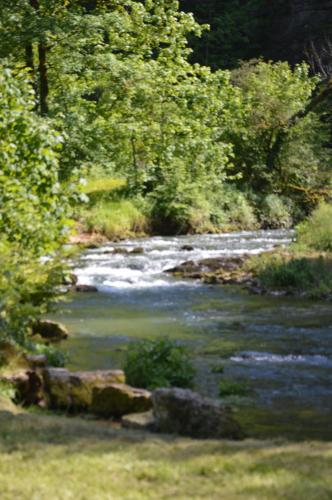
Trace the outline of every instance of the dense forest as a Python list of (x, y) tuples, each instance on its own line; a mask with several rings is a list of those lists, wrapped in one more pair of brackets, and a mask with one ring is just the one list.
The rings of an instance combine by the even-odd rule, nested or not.
[[(116, 261), (113, 294), (100, 310), (96, 328), (116, 301), (121, 268), (129, 273), (126, 290), (134, 283), (146, 254), (151, 251), (151, 261), (169, 245), (173, 268), (162, 267), (170, 280), (198, 280), (210, 302), (193, 309), (194, 318), (206, 308), (213, 319), (224, 296), (213, 295), (212, 286), (242, 286), (236, 300), (250, 316), (254, 304), (242, 294), (283, 298), (278, 315), (282, 317), (287, 298), (317, 302), (310, 321), (315, 324), (315, 310), (325, 326), (331, 317), (322, 304), (332, 300), (332, 6), (329, 0), (0, 0), (0, 415), (2, 398), (59, 410), (54, 401), (61, 399), (60, 411), (74, 412), (77, 393), (62, 395), (74, 381), (69, 375), (54, 398), (40, 396), (50, 382), (39, 371), (38, 363), (59, 367), (65, 364), (65, 353), (41, 334), (42, 323), (49, 335), (50, 322), (44, 320), (66, 296), (86, 314), (99, 302), (79, 302), (78, 292), (99, 292), (99, 287), (80, 283), (72, 267), (109, 254)], [(145, 407), (148, 390), (177, 386), (193, 388), (195, 371), (186, 349), (166, 337), (146, 341), (137, 316), (143, 342), (126, 347), (125, 376), (139, 390), (133, 396)], [(234, 298), (222, 304), (232, 320), (227, 325), (227, 334), (237, 333), (236, 341), (242, 345), (245, 319), (236, 309), (227, 309)], [(245, 434), (226, 411), (219, 437), (242, 438)], [(221, 380), (219, 396), (247, 397), (245, 385)], [(178, 261), (173, 252), (193, 252), (198, 241), (209, 259)], [(309, 345), (314, 363), (327, 353), (311, 340), (296, 346), (296, 357)], [(8, 381), (4, 374), (11, 358), (26, 369), (24, 383), (17, 373)], [(214, 238), (224, 234), (226, 260), (215, 256)], [(266, 346), (259, 332), (261, 318), (255, 319), (254, 351)], [(220, 338), (216, 336), (196, 360), (214, 353)], [(64, 441), (71, 432), (79, 438), (84, 426), (67, 432), (59, 424)], [(151, 295), (144, 302), (160, 305), (165, 298)], [(23, 386), (34, 393), (26, 399), (16, 396)], [(219, 363), (209, 371), (221, 377), (225, 367)], [(300, 481), (292, 498), (304, 498)], [(219, 492), (211, 491), (197, 498), (219, 498)], [(249, 243), (248, 249), (238, 248), (237, 237)], [(195, 498), (195, 489), (181, 494), (181, 498)], [(197, 477), (210, 477), (202, 465)], [(321, 488), (322, 498), (327, 498), (332, 489)], [(123, 384), (122, 372), (115, 375), (116, 383)], [(311, 409), (302, 412), (301, 418), (311, 418)], [(133, 310), (128, 306), (127, 315), (135, 322)], [(224, 349), (234, 354), (231, 340)], [(177, 296), (179, 303), (193, 291)], [(302, 459), (300, 447), (292, 459)], [(64, 494), (58, 498), (88, 498)], [(98, 374), (98, 390), (105, 390)], [(98, 401), (103, 415), (103, 393)], [(108, 262), (101, 271), (106, 272), (113, 264)], [(145, 471), (144, 481), (154, 481)], [(142, 241), (133, 247), (130, 238)], [(35, 489), (23, 498), (34, 498)], [(209, 429), (200, 437), (212, 437)], [(261, 498), (280, 498), (274, 493)], [(80, 255), (87, 249), (98, 253)], [(142, 261), (124, 261), (135, 256)], [(103, 493), (96, 498), (114, 498)], [(68, 334), (56, 326), (63, 338)], [(92, 397), (90, 385), (85, 393)]]

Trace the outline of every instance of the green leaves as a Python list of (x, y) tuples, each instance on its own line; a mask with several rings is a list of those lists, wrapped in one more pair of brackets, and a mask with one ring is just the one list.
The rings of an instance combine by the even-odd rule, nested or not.
[[(26, 72), (22, 71), (12, 71), (0, 65), (0, 92), (2, 105), (0, 111), (0, 264), (2, 271), (0, 278), (0, 333), (13, 338), (23, 344), (28, 327), (34, 316), (46, 312), (50, 303), (58, 293), (56, 286), (61, 283), (63, 264), (60, 250), (69, 230), (67, 222), (70, 192), (58, 184), (58, 160), (57, 151), (59, 147), (58, 139), (47, 123), (38, 118), (32, 110), (34, 105)], [(52, 259), (44, 260), (47, 254), (51, 255)]]

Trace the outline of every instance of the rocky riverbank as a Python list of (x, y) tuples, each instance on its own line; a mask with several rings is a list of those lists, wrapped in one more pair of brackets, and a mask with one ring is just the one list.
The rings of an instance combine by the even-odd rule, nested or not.
[[(38, 406), (39, 408), (58, 411), (73, 415), (89, 415), (93, 418), (108, 419), (123, 422), (123, 427), (158, 432), (165, 432), (200, 438), (222, 438), (239, 439), (245, 436), (232, 414), (232, 410), (221, 402), (203, 397), (189, 390), (177, 389), (158, 389), (152, 393), (146, 390), (132, 387), (127, 384), (123, 370), (70, 371), (66, 369), (48, 366), (47, 359), (41, 356), (31, 356), (21, 353), (8, 342), (2, 342), (0, 346), (1, 353), (6, 353), (8, 369), (3, 368), (0, 374), (0, 384), (6, 384), (13, 390), (15, 403), (25, 407)], [(15, 369), (9, 358), (15, 359)]]

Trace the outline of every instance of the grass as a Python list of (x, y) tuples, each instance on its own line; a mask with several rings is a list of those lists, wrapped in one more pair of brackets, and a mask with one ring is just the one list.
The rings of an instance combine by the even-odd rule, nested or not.
[(97, 233), (106, 236), (106, 238), (111, 240), (129, 237), (136, 235), (142, 235), (146, 232), (147, 226), (147, 219), (142, 210), (138, 206), (137, 201), (126, 198), (126, 181), (123, 179), (106, 178), (88, 179), (87, 184), (83, 190), (89, 199), (88, 204), (80, 210), (79, 219), (83, 230), (89, 233)]
[(241, 382), (237, 382), (233, 380), (228, 379), (224, 379), (220, 381), (219, 388), (219, 394), (221, 397), (226, 396), (233, 396), (231, 395), (240, 396), (245, 396), (247, 395), (249, 391), (248, 387), (245, 383)]
[(321, 203), (312, 213), (308, 219), (300, 224), (297, 228), (297, 245), (301, 248), (308, 248), (315, 251), (332, 252), (332, 204)]
[(316, 252), (300, 252), (292, 250), (287, 253), (278, 251), (271, 253), (266, 253), (251, 259), (249, 263), (249, 268), (258, 278), (262, 287), (268, 290), (283, 290), (293, 294), (301, 294), (311, 298), (321, 298), (328, 299), (332, 297), (332, 254), (319, 254)]
[(128, 237), (135, 235), (141, 235), (145, 233), (147, 223), (146, 218), (143, 213), (139, 210), (131, 200), (121, 200), (117, 201), (102, 201), (82, 213), (83, 226), (88, 232), (92, 233), (96, 232), (105, 235), (109, 240)]
[(132, 499), (228, 499), (288, 499), (293, 500), (328, 499), (332, 498), (332, 444), (319, 442), (303, 443), (290, 443), (278, 441), (260, 441), (248, 440), (241, 442), (215, 441), (204, 441), (119, 430), (104, 422), (88, 422), (81, 419), (25, 414), (11, 415), (0, 410), (0, 487), (2, 500), (60, 499), (93, 500)]

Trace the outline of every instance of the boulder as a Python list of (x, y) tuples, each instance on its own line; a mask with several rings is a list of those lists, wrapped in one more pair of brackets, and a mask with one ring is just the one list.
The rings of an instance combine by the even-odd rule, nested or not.
[(152, 408), (151, 393), (145, 390), (133, 388), (125, 384), (118, 384), (118, 383), (102, 387), (101, 385), (94, 388), (92, 400), (91, 411), (96, 414), (105, 417), (120, 417), (127, 414), (134, 413), (139, 413), (147, 411)]
[(98, 292), (98, 288), (92, 285), (82, 284), (78, 284), (80, 285), (76, 285), (74, 288), (75, 291), (81, 293), (94, 293)]
[(9, 383), (14, 388), (15, 394), (15, 401), (25, 406), (36, 405), (40, 403), (43, 399), (43, 383), (42, 376), (37, 371), (33, 370), (23, 370), (5, 374), (1, 375), (1, 381), (5, 381)]
[(220, 438), (239, 439), (243, 437), (242, 431), (239, 425), (233, 417), (231, 409), (217, 401), (206, 398), (190, 390), (175, 388), (170, 389), (157, 389), (152, 393), (153, 411), (157, 428), (160, 432), (174, 433), (195, 438)]
[(43, 338), (52, 341), (60, 341), (68, 338), (68, 330), (63, 324), (49, 320), (37, 320), (32, 326), (32, 335), (39, 335)]
[(228, 271), (228, 272), (240, 270), (248, 258), (248, 255), (242, 256), (229, 256), (212, 258), (208, 258), (197, 261), (192, 261), (192, 260), (184, 262), (174, 268), (168, 269), (165, 272), (178, 275), (189, 278), (194, 277), (198, 275), (202, 276), (207, 273), (219, 271)]
[(25, 356), (30, 366), (32, 369), (39, 368), (44, 368), (49, 365), (48, 364), (48, 359), (46, 355), (44, 354), (29, 354)]
[(193, 251), (194, 249), (194, 247), (190, 245), (183, 245), (180, 249), (180, 250), (185, 251)]
[(155, 431), (155, 419), (152, 411), (141, 413), (137, 413), (126, 415), (122, 417), (121, 422), (123, 428), (136, 430), (147, 431)]
[(125, 248), (119, 247), (118, 248), (114, 248), (112, 252), (114, 254), (123, 254), (125, 255), (129, 253), (129, 250)]
[(125, 383), (125, 376), (123, 370), (106, 370), (83, 372), (71, 372), (66, 369), (60, 368), (49, 368), (44, 370), (44, 380), (46, 400), (49, 407), (55, 409), (65, 409), (69, 411), (74, 411), (89, 410), (92, 403), (94, 389), (98, 386), (107, 386), (114, 383)]
[(143, 254), (144, 252), (144, 248), (142, 247), (137, 247), (133, 249), (130, 252), (130, 254)]

